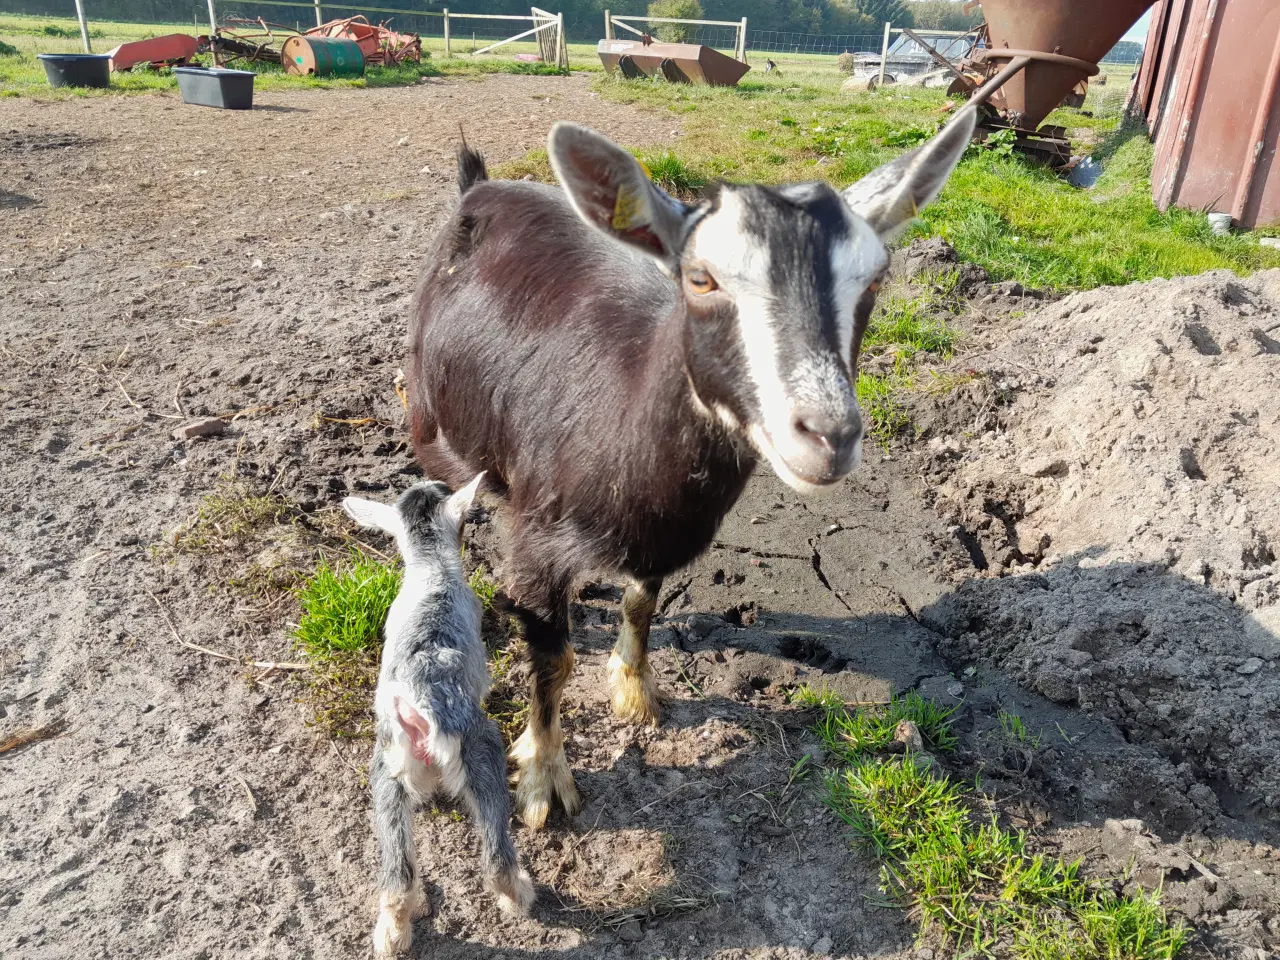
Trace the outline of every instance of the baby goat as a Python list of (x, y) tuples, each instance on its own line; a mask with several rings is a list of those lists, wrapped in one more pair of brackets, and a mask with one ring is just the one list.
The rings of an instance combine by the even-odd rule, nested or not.
[(658, 713), (657, 690), (645, 648), (662, 580), (704, 552), (761, 458), (790, 486), (805, 493), (836, 486), (860, 461), (863, 426), (855, 389), (860, 344), (889, 258), (884, 243), (936, 195), (970, 142), (976, 111), (967, 107), (931, 140), (839, 192), (821, 181), (777, 186), (720, 184), (695, 204), (679, 201), (654, 186), (632, 154), (585, 128), (559, 123), (550, 134), (549, 158), (562, 186), (488, 181), (481, 157), (465, 148), (458, 156), (462, 197), (419, 286), (410, 333), (409, 414), (415, 451), (427, 474), (460, 484), (480, 470), (503, 503), (508, 530), (503, 583), (517, 607), (532, 660), (533, 688), (528, 726), (512, 751), (519, 764), (516, 811), (531, 827), (541, 827), (555, 798), (572, 814), (581, 804), (563, 753), (558, 704), (573, 663), (568, 617), (570, 585), (577, 576), (592, 572), (627, 576), (619, 635), (609, 666), (616, 714), (633, 722), (654, 723)]
[(414, 485), (392, 506), (352, 497), (343, 501), (344, 510), (359, 524), (394, 535), (405, 564), (404, 582), (389, 611), (375, 704), (377, 736), (369, 777), (373, 795), (373, 820), (380, 851), (380, 912), (373, 936), (376, 955), (384, 956), (408, 949), (412, 940), (412, 919), (424, 907), (412, 835), (413, 801), (423, 801), (437, 790), (465, 799), (479, 832), (484, 866), (501, 907), (508, 912), (525, 913), (535, 897), (530, 878), (519, 866), (510, 832), (506, 760), (499, 731), (482, 707), (490, 683), (480, 633), (480, 603), (462, 576), (459, 538), (482, 475), (452, 495), (443, 483), (428, 481)]

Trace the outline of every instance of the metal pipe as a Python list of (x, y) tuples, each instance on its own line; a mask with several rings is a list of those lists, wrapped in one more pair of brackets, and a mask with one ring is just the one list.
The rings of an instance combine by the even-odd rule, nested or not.
[(82, 0), (75, 0), (75, 6), (85, 54), (86, 53), (92, 53), (91, 48), (89, 35)]
[(211, 33), (210, 34), (210, 44), (214, 66), (216, 67), (220, 66), (220, 59), (216, 44), (217, 38), (217, 24), (214, 0), (207, 0), (207, 4), (209, 16)]
[(321, 4), (320, 0), (314, 0), (314, 5), (316, 21), (316, 26), (318, 27), (322, 26), (324, 22), (323, 20)]
[(1259, 104), (1252, 128), (1243, 172), (1231, 210), (1233, 219), (1239, 222), (1243, 220), (1249, 201), (1256, 170), (1265, 146), (1265, 138), (1280, 83), (1280, 36), (1279, 34), (1265, 76), (1269, 83)]
[(887, 56), (889, 45), (891, 26), (890, 22), (886, 21), (884, 28), (880, 68), (878, 78), (878, 86), (883, 86), (885, 78)]

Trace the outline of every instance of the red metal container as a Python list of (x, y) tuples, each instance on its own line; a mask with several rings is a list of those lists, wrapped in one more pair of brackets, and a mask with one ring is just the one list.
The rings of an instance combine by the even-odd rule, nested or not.
[(611, 73), (620, 70), (629, 77), (631, 71), (650, 77), (661, 75), (670, 81), (718, 86), (734, 86), (749, 69), (749, 65), (729, 57), (706, 45), (604, 39), (598, 43), (598, 53), (606, 72)]
[(1171, 205), (1231, 214), (1237, 224), (1249, 228), (1280, 223), (1280, 165), (1276, 158), (1280, 123), (1280, 4), (1273, 0), (1162, 0), (1154, 12), (1135, 93), (1137, 110), (1145, 115), (1156, 145), (1152, 177), (1154, 199), (1161, 210)]
[(982, 10), (990, 32), (990, 46), (979, 55), (1001, 67), (1019, 55), (1032, 57), (1032, 61), (1001, 88), (1007, 110), (1018, 119), (1017, 126), (1033, 130), (1083, 79), (1097, 73), (1096, 65), (1151, 4), (1152, 0), (983, 0)]

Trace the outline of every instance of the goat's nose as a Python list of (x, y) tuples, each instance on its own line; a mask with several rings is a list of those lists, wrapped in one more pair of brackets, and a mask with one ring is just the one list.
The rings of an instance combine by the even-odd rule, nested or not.
[(823, 412), (802, 410), (795, 413), (792, 424), (795, 436), (813, 453), (840, 460), (861, 436), (861, 421), (856, 411), (840, 417), (832, 416)]

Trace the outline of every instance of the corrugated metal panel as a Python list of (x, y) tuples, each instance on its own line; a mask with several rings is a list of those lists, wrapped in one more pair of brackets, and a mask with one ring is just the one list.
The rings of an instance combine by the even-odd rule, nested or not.
[(1156, 145), (1152, 179), (1154, 199), (1162, 211), (1171, 204), (1188, 208), (1230, 213), (1240, 226), (1251, 227), (1280, 222), (1280, 166), (1275, 159), (1280, 132), (1280, 4), (1273, 0), (1162, 0), (1153, 15), (1135, 101), (1145, 114)]

